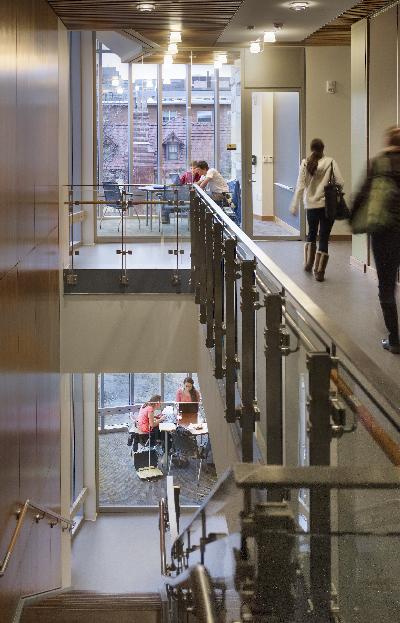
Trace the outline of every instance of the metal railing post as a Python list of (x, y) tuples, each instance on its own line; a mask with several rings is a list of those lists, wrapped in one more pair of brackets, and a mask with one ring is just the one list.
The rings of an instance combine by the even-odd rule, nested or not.
[(265, 435), (267, 451), (267, 464), (283, 465), (283, 433), (282, 410), (282, 356), (280, 344), (281, 336), (280, 330), (282, 319), (282, 302), (280, 294), (269, 294), (264, 297), (264, 301), (266, 313), (266, 324), (264, 332), (265, 344), (266, 372), (266, 426)]
[(237, 417), (236, 413), (235, 390), (237, 375), (238, 360), (236, 350), (236, 329), (235, 298), (237, 271), (238, 269), (236, 261), (236, 241), (229, 237), (225, 242), (225, 326), (226, 324), (225, 349), (226, 354), (225, 361), (225, 374), (226, 380), (225, 384), (226, 400), (226, 422), (231, 423), (236, 421)]
[(214, 324), (215, 346), (215, 368), (214, 372), (215, 378), (219, 379), (223, 378), (224, 373), (223, 362), (223, 343), (224, 329), (223, 325), (224, 313), (223, 288), (223, 227), (218, 221), (214, 225), (214, 301), (215, 305), (214, 310)]
[(206, 347), (211, 349), (214, 345), (214, 260), (213, 256), (214, 246), (214, 237), (213, 216), (211, 212), (206, 212), (206, 242), (205, 246), (206, 252)]
[[(322, 623), (330, 621), (331, 591), (331, 545), (329, 536), (317, 536), (320, 534), (329, 535), (331, 527), (331, 520), (330, 489), (322, 487), (310, 491), (310, 563), (310, 578), (313, 607), (318, 619)], [(332, 365), (330, 353), (325, 352), (315, 352), (307, 354), (307, 365), (309, 373), (309, 396), (308, 400), (309, 422), (309, 449), (310, 465), (330, 465), (330, 446), (332, 435), (330, 416), (330, 377)]]
[(206, 304), (207, 292), (206, 288), (207, 284), (206, 265), (206, 210), (204, 205), (200, 202), (199, 213), (199, 252), (198, 256), (199, 264), (199, 293), (200, 315), (200, 324), (206, 324)]
[(255, 285), (255, 272), (256, 264), (255, 260), (243, 260), (241, 264), (242, 270), (241, 304), (242, 316), (242, 333), (241, 337), (242, 343), (241, 378), (242, 384), (242, 404), (240, 421), (242, 430), (242, 461), (247, 462), (253, 462), (253, 436), (255, 429), (255, 423), (258, 411), (256, 407), (255, 396), (255, 315), (256, 311), (255, 304), (258, 298), (258, 294)]

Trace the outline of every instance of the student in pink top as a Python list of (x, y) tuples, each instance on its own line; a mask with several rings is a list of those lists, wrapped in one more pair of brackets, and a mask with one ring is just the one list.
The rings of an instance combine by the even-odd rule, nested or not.
[(143, 404), (140, 409), (137, 421), (138, 427), (141, 434), (150, 434), (152, 440), (160, 438), (160, 432), (158, 428), (159, 423), (163, 420), (163, 415), (155, 415), (155, 410), (161, 407), (161, 395), (153, 395), (150, 400)]
[(176, 395), (176, 402), (179, 403), (179, 411), (182, 417), (180, 424), (186, 426), (193, 423), (197, 423), (198, 415), (198, 411), (200, 399), (200, 395), (194, 386), (194, 380), (190, 377), (186, 377), (183, 382), (183, 387), (178, 388)]

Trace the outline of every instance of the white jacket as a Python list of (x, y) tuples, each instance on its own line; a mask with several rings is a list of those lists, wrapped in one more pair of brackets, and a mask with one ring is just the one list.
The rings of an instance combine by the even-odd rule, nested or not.
[(300, 201), (303, 198), (304, 206), (307, 209), (321, 208), (325, 206), (325, 201), (324, 188), (328, 183), (330, 175), (331, 163), (333, 163), (333, 170), (336, 183), (343, 186), (344, 182), (337, 164), (334, 159), (325, 156), (320, 159), (316, 170), (312, 176), (308, 172), (306, 167), (307, 161), (304, 159), (301, 164), (295, 192), (290, 209), (291, 213), (296, 213), (299, 207)]

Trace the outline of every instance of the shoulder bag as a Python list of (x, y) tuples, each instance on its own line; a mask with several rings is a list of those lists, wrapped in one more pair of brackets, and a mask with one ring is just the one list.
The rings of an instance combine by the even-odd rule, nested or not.
[(333, 167), (333, 159), (330, 166), (330, 175), (328, 183), (324, 188), (325, 200), (325, 214), (327, 218), (332, 221), (337, 220), (344, 220), (350, 218), (350, 212), (346, 203), (341, 185), (337, 184)]
[(396, 178), (393, 173), (391, 162), (389, 156), (382, 156), (377, 158), (374, 164), (371, 182), (369, 190), (361, 204), (354, 212), (351, 216), (350, 223), (353, 234), (366, 233), (377, 233), (389, 230), (400, 230), (400, 189)]

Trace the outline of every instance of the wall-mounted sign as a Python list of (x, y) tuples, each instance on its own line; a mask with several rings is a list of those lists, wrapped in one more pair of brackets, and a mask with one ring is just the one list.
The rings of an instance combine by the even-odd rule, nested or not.
[(236, 150), (237, 148), (236, 144), (227, 144), (227, 145), (226, 149), (230, 151), (232, 150)]

